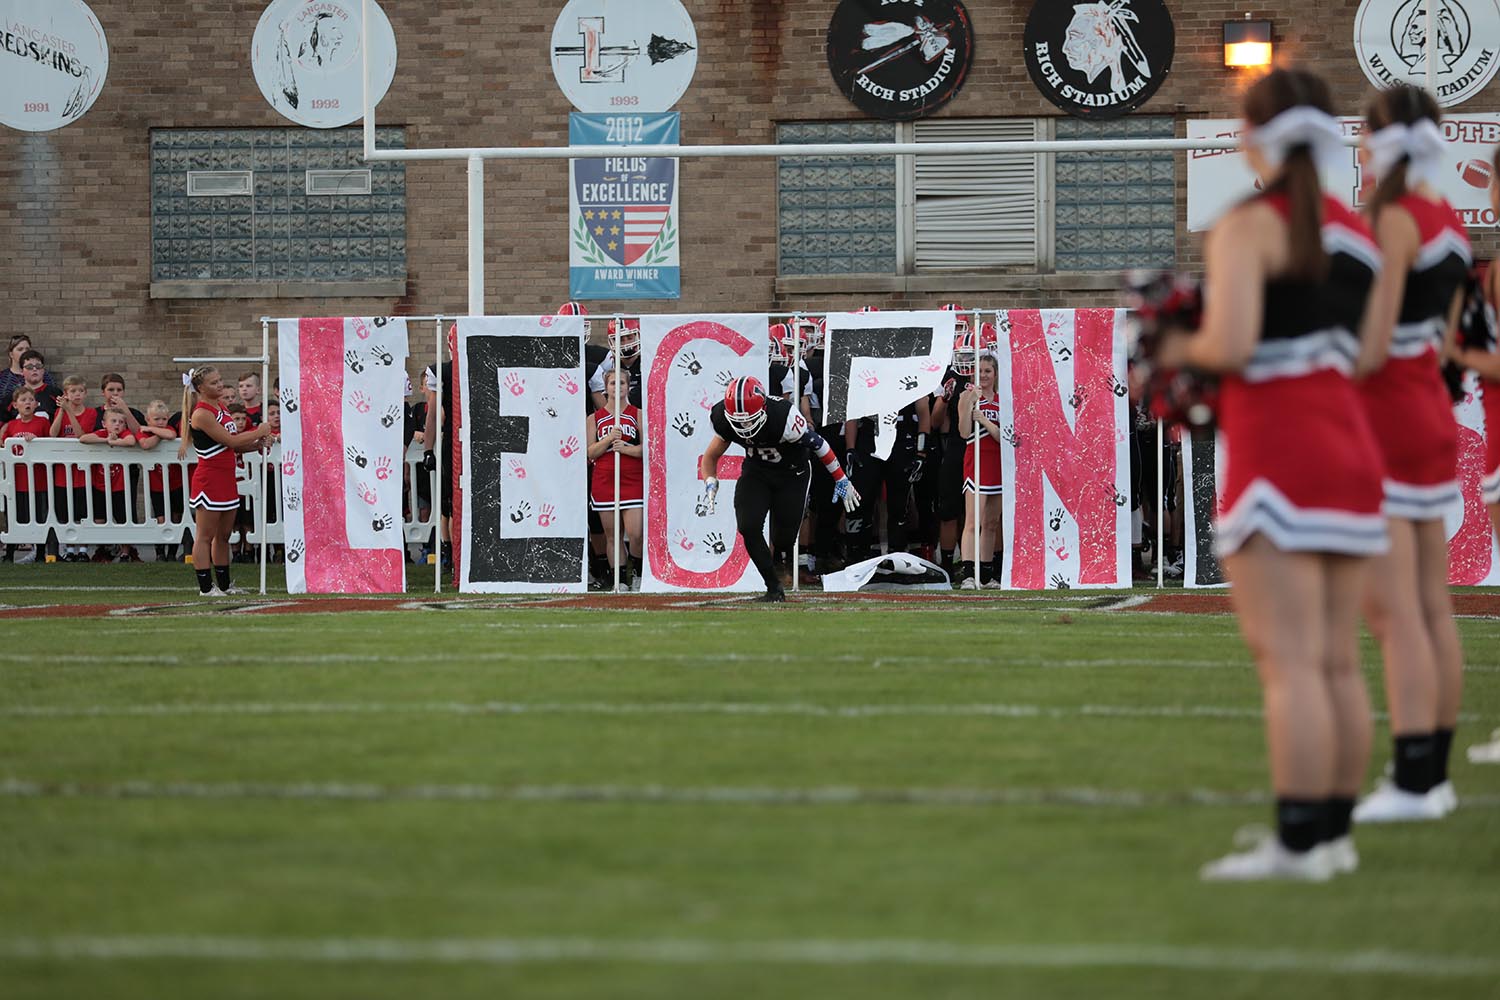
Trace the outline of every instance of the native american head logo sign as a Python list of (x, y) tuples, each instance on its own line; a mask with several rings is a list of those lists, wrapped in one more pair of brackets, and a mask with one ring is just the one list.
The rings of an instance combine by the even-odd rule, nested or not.
[(372, 98), (376, 104), (384, 97), (394, 77), (396, 65), (396, 42), (390, 23), (376, 0), (369, 0), (371, 22), (368, 33), (362, 30), (360, 0), (274, 0), (263, 13), (253, 37), (251, 59), (256, 81), (267, 101), (282, 115), (300, 125), (315, 128), (339, 128), (363, 118), (362, 97), (363, 45), (370, 45)]
[(50, 0), (46, 4), (23, 0), (0, 0), (0, 123), (22, 131), (43, 132), (58, 129), (82, 117), (102, 91), (108, 68), (108, 46), (101, 24), (84, 0)]
[(695, 73), (698, 41), (692, 19), (679, 0), (638, 0), (632, 4), (605, 0), (569, 0), (554, 26), (551, 43), (552, 68), (559, 87), (578, 110), (587, 113), (628, 111), (661, 112), (669, 110), (683, 96)]
[[(1363, 0), (1356, 16), (1354, 39), (1357, 57), (1368, 80), (1382, 89), (1400, 82), (1425, 84), (1431, 58), (1438, 100), (1443, 107), (1459, 104), (1477, 95), (1493, 79), (1500, 66), (1500, 0)], [(1428, 38), (1430, 16), (1433, 36)]]
[(908, 120), (930, 115), (953, 98), (963, 84), (972, 61), (974, 40), (968, 12), (959, 0), (842, 0), (835, 12), (827, 33), (827, 59), (836, 82), (848, 99), (866, 113), (886, 120)]
[(1121, 116), (1145, 103), (1157, 91), (1170, 69), (1175, 47), (1175, 30), (1163, 0), (1106, 0), (1072, 4), (1049, 0), (1039, 0), (1029, 14), (1024, 37), (1024, 51), (1029, 73), (1044, 97), (1074, 116), (1105, 119)]

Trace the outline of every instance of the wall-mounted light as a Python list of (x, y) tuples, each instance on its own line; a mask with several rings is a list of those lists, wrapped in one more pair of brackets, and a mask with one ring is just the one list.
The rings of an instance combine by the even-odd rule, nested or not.
[(1272, 42), (1272, 22), (1265, 20), (1250, 20), (1247, 13), (1246, 20), (1223, 23), (1224, 63), (1225, 67), (1242, 68), (1268, 67), (1272, 64), (1273, 49)]

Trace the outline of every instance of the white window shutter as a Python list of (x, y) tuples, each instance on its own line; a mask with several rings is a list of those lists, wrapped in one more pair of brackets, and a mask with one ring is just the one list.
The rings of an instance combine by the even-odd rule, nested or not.
[[(934, 156), (918, 155), (915, 159), (915, 265), (917, 271), (984, 269), (1001, 265), (1037, 265), (1038, 173), (1035, 154), (1011, 154)], [(927, 119), (916, 122), (916, 142), (1033, 140), (1038, 136), (1036, 119)]]

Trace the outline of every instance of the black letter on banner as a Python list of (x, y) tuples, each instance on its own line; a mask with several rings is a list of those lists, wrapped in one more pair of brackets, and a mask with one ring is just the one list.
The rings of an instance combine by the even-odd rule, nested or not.
[(1222, 569), (1214, 553), (1213, 517), (1217, 502), (1216, 475), (1216, 436), (1212, 430), (1193, 430), (1192, 435), (1192, 468), (1183, 471), (1192, 477), (1194, 505), (1190, 512), (1191, 522), (1186, 529), (1194, 532), (1196, 552), (1196, 582), (1201, 585), (1217, 585), (1225, 582)]
[(931, 350), (933, 330), (927, 327), (905, 328), (838, 329), (830, 340), (832, 349), (827, 360), (825, 403), (828, 423), (840, 423), (853, 417), (875, 416), (871, 414), (847, 414), (848, 386), (855, 359), (925, 358)]
[(502, 538), (502, 457), (504, 453), (523, 454), (529, 450), (530, 418), (519, 416), (500, 416), (499, 372), (519, 368), (549, 368), (576, 374), (580, 361), (578, 341), (564, 337), (474, 337), (467, 340), (468, 404), (470, 447), (468, 455), (471, 489), (471, 520), (468, 533), (470, 580), (475, 583), (576, 583), (581, 577), (587, 538)]

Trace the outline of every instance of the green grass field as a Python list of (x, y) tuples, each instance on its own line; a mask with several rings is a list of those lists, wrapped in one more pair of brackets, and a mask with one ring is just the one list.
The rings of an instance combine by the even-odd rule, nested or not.
[[(653, 997), (1500, 997), (1500, 767), (1469, 766), (1461, 751), (1500, 725), (1500, 619), (1461, 621), (1471, 668), (1455, 766), (1461, 811), (1437, 826), (1360, 830), (1361, 872), (1325, 885), (1203, 885), (1197, 867), (1229, 850), (1237, 827), (1269, 820), (1258, 686), (1230, 616), (1097, 611), (1098, 593), (922, 603), (638, 610), (496, 607), (493, 600), (439, 610), (289, 614), (237, 612), (254, 601), (222, 601), (200, 615), (183, 567), (0, 566), (0, 605), (136, 605), (126, 614), (0, 620), (0, 997)], [(1379, 704), (1378, 661), (1367, 642), (1365, 663)], [(1372, 777), (1386, 757), (1382, 728)]]

